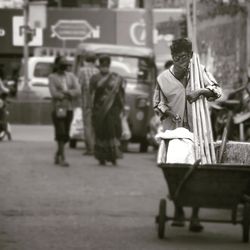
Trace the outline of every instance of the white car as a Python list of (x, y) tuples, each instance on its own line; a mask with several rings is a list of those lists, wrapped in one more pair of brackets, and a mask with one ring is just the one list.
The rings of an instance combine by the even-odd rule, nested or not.
[[(48, 86), (48, 76), (52, 71), (55, 58), (54, 56), (33, 56), (35, 57), (30, 57), (28, 60), (28, 84), (27, 82), (28, 87), (33, 95), (39, 99), (48, 99), (51, 97)], [(25, 87), (23, 72), (23, 68), (20, 73), (20, 76), (18, 84), (18, 92), (21, 92)], [(68, 60), (73, 63), (73, 58), (68, 58)]]

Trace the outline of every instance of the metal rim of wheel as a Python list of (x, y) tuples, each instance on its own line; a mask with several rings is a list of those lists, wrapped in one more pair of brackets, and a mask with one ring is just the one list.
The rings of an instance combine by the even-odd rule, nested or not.
[(165, 230), (166, 214), (166, 201), (165, 199), (161, 199), (159, 204), (159, 208), (158, 223), (158, 236), (161, 240), (162, 239), (164, 238)]

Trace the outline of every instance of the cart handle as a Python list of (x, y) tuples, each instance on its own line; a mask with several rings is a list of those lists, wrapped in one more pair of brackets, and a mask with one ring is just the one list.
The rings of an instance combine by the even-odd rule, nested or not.
[(191, 176), (194, 171), (199, 165), (201, 163), (201, 159), (199, 159), (192, 165), (191, 165), (190, 169), (186, 172), (184, 176), (177, 187), (177, 188), (174, 194), (173, 199), (174, 200), (176, 200), (178, 197), (180, 192), (184, 185)]

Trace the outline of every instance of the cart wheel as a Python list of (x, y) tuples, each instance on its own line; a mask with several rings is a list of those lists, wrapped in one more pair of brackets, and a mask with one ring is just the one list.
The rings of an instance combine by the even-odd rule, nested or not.
[(158, 223), (158, 237), (161, 239), (165, 238), (164, 237), (165, 230), (166, 214), (166, 201), (165, 199), (161, 199), (159, 204), (159, 208)]
[(243, 219), (242, 223), (243, 229), (243, 242), (249, 242), (249, 238), (250, 222), (250, 203), (245, 203), (243, 211)]

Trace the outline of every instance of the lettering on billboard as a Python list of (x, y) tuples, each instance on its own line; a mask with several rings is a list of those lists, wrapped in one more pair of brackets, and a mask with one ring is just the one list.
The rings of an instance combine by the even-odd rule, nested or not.
[[(144, 46), (146, 43), (146, 34), (145, 23), (143, 19), (139, 21), (132, 23), (132, 25), (130, 27), (130, 37), (132, 41), (135, 45)], [(174, 39), (174, 35), (169, 33), (170, 34), (160, 34), (158, 30), (156, 29), (154, 29), (153, 34), (153, 40), (154, 44), (160, 43), (158, 42), (160, 41), (164, 41), (168, 43), (169, 43)]]
[(61, 40), (85, 40), (89, 38), (100, 38), (100, 28), (99, 26), (93, 27), (85, 20), (59, 20), (56, 24), (51, 26), (51, 33), (52, 31), (51, 37), (56, 37)]
[(7, 32), (3, 29), (0, 29), (0, 37), (4, 37), (6, 33)]

